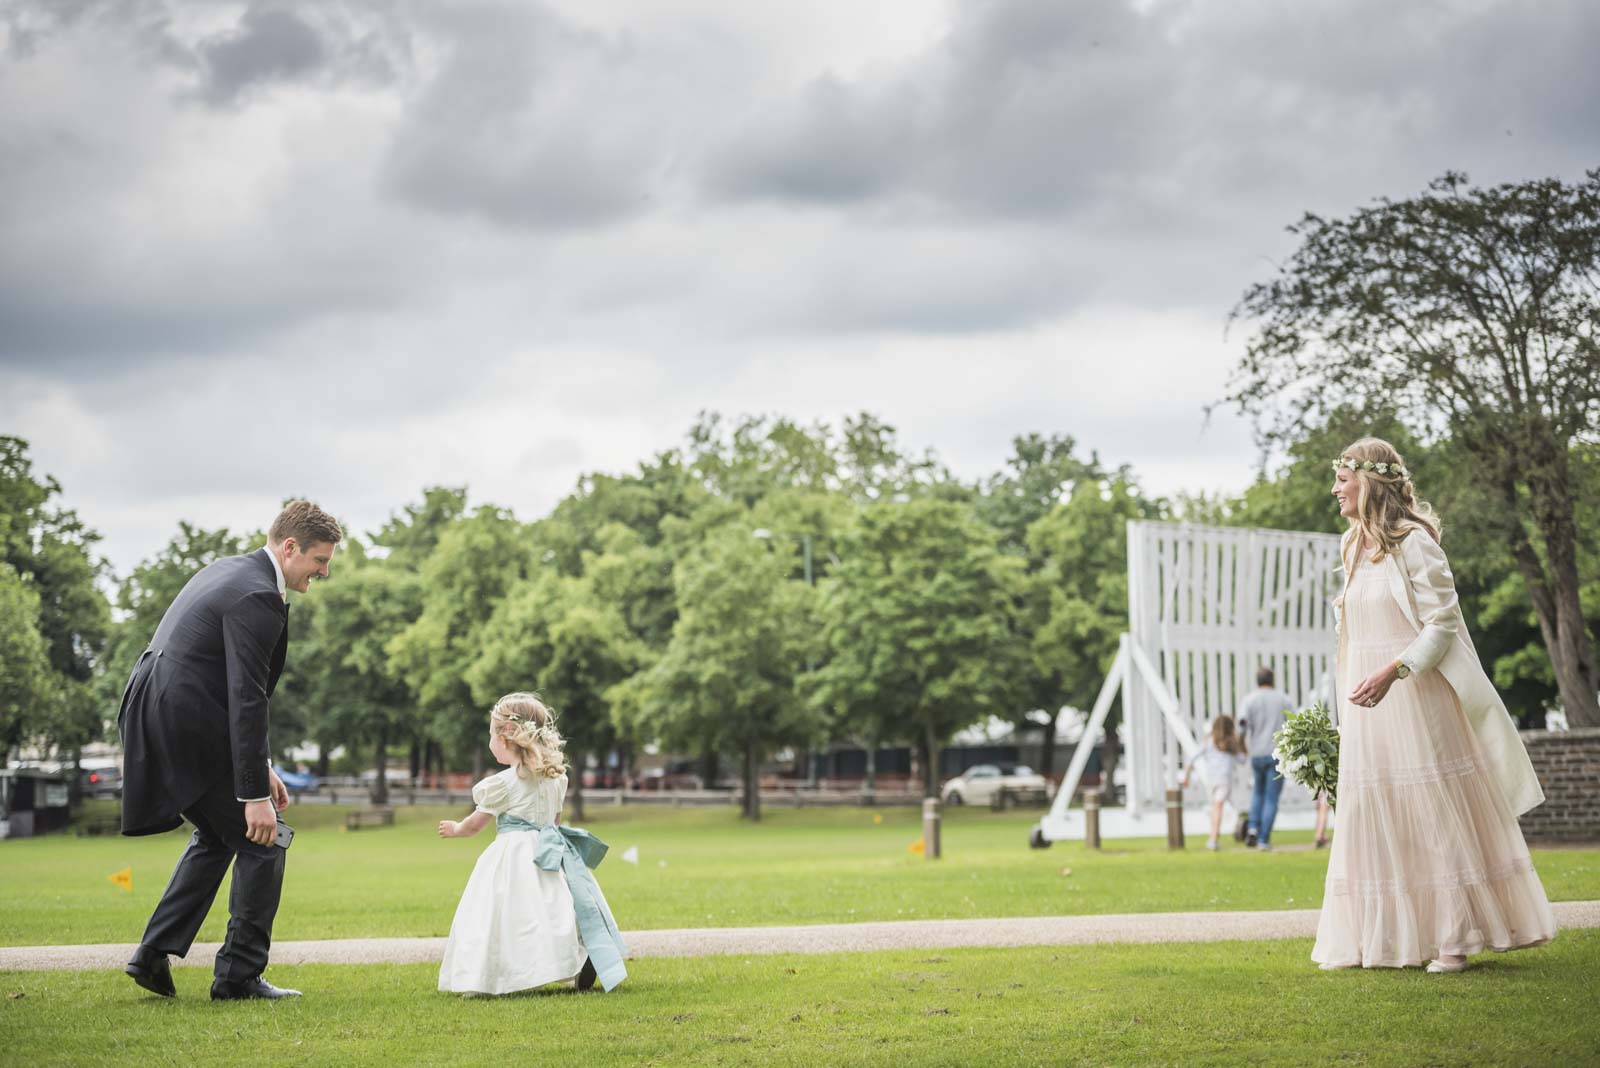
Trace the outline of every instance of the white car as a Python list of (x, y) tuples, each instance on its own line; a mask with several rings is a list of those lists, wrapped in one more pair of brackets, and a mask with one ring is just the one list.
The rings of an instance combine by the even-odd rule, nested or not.
[(1004, 767), (992, 764), (980, 764), (972, 767), (943, 785), (942, 798), (946, 805), (974, 804), (1001, 807), (1008, 803), (1042, 803), (1048, 801), (1049, 789), (1047, 780), (1025, 765)]

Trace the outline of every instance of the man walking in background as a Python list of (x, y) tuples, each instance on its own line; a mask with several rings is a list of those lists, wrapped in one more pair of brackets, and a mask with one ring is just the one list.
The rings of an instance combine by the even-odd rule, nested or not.
[(1270, 850), (1270, 838), (1284, 781), (1277, 772), (1273, 755), (1273, 735), (1286, 723), (1286, 714), (1294, 706), (1285, 694), (1275, 688), (1275, 677), (1271, 668), (1261, 667), (1257, 673), (1258, 689), (1243, 704), (1239, 718), (1240, 728), (1248, 749), (1253, 777), (1253, 788), (1248, 819), (1247, 846)]
[(196, 827), (125, 971), (143, 988), (167, 997), (176, 995), (167, 956), (186, 956), (231, 864), (234, 868), (226, 939), (216, 958), (211, 996), (215, 1000), (292, 997), (298, 992), (276, 988), (262, 978), (280, 896), (289, 834), (276, 812), (288, 805), (288, 792), (270, 767), (268, 734), (270, 699), (284, 664), (288, 638), (287, 589), (305, 593), (313, 577), (325, 578), (342, 532), (332, 516), (307, 501), (288, 504), (270, 527), (267, 545), (256, 552), (214, 561), (193, 577), (173, 601), (131, 675), (118, 718), (125, 754), (122, 833), (132, 836), (169, 832), (186, 819)]

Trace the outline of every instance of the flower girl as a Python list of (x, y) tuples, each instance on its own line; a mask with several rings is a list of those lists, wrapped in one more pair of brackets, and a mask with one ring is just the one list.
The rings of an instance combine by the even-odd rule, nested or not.
[(502, 698), (491, 711), (490, 752), (508, 768), (479, 782), (472, 790), (477, 809), (463, 821), (441, 821), (438, 834), (443, 838), (472, 837), (493, 820), (498, 835), (478, 859), (455, 914), (443, 956), (438, 987), (441, 991), (495, 995), (531, 989), (557, 981), (574, 980), (579, 990), (590, 989), (597, 980), (609, 991), (627, 976), (624, 961), (628, 951), (592, 872), (607, 852), (607, 845), (585, 831), (558, 825), (567, 785), (562, 740), (554, 724), (554, 713), (533, 693), (513, 693)]
[(1235, 729), (1232, 717), (1220, 714), (1213, 722), (1208, 739), (1185, 766), (1180, 782), (1180, 786), (1187, 787), (1194, 768), (1198, 763), (1202, 780), (1207, 788), (1211, 820), (1207, 848), (1213, 851), (1219, 850), (1219, 838), (1224, 808), (1230, 802), (1234, 770), (1248, 759), (1248, 753)]

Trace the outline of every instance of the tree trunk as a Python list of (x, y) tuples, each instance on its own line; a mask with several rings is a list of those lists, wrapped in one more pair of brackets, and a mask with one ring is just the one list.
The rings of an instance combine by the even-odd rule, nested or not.
[(707, 749), (702, 754), (700, 760), (700, 776), (703, 789), (715, 789), (719, 774), (719, 756), (715, 749)]
[(1115, 805), (1118, 801), (1114, 779), (1114, 773), (1120, 757), (1120, 743), (1117, 736), (1116, 728), (1119, 717), (1108, 716), (1104, 729), (1105, 737), (1101, 753), (1101, 784), (1100, 791), (1104, 804)]
[[(1541, 479), (1531, 479), (1530, 509), (1546, 548), (1543, 561), (1518, 520), (1510, 525), (1512, 554), (1525, 581), (1557, 683), (1560, 697), (1570, 728), (1600, 727), (1600, 674), (1579, 597), (1575, 519), (1565, 463), (1559, 463)], [(1513, 517), (1523, 514), (1514, 481), (1505, 477), (1501, 482), (1501, 494)]]
[(584, 808), (583, 770), (585, 756), (583, 752), (572, 748), (569, 743), (567, 754), (570, 763), (568, 800), (572, 820), (580, 822), (585, 819)]
[(757, 745), (753, 740), (748, 740), (745, 745), (743, 757), (744, 772), (743, 777), (744, 784), (743, 817), (753, 822), (760, 821), (760, 778), (759, 755)]
[(330, 775), (331, 761), (330, 747), (318, 741), (318, 754), (316, 766), (318, 779), (325, 779)]
[(1035, 770), (1048, 779), (1053, 773), (1056, 744), (1057, 723), (1060, 712), (1059, 706), (1056, 711), (1052, 713), (1043, 728), (1043, 735), (1041, 741), (1041, 767)]
[(877, 766), (876, 762), (877, 742), (876, 738), (868, 738), (866, 748), (866, 789), (871, 792), (875, 792), (877, 787)]
[(388, 803), (388, 790), (386, 774), (388, 733), (386, 728), (379, 730), (375, 751), (376, 776), (370, 795), (371, 804), (384, 805)]
[(931, 726), (927, 726), (921, 744), (924, 759), (924, 798), (935, 798), (939, 796), (939, 777), (940, 747), (936, 736)]
[(410, 761), (409, 768), (411, 781), (414, 786), (422, 776), (422, 743), (420, 738), (413, 736), (410, 747)]

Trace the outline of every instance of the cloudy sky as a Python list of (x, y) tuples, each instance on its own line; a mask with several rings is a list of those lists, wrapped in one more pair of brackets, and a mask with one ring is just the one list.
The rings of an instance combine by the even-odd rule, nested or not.
[(1232, 303), (1293, 247), (1283, 228), (1306, 210), (1338, 214), (1379, 196), (1407, 196), (1448, 168), (1484, 183), (1581, 172), (1600, 163), (1600, 4), (1527, 0), (1210, 0), (332, 0), (221, 4), (189, 0), (0, 0), (0, 432), (24, 437), (122, 570), (159, 549), (182, 519), (243, 528), (264, 524), (284, 495), (310, 495), (364, 531), (431, 484), (468, 484), (474, 496), (539, 517), (587, 470), (619, 471), (679, 441), (698, 410), (828, 419), (871, 409), (970, 478), (995, 469), (1018, 432), (1068, 432), (1161, 492), (1241, 487), (1256, 461), (1247, 426), (1230, 415), (1204, 424), (1201, 406), (1221, 395), (1244, 338), (1223, 330)]

